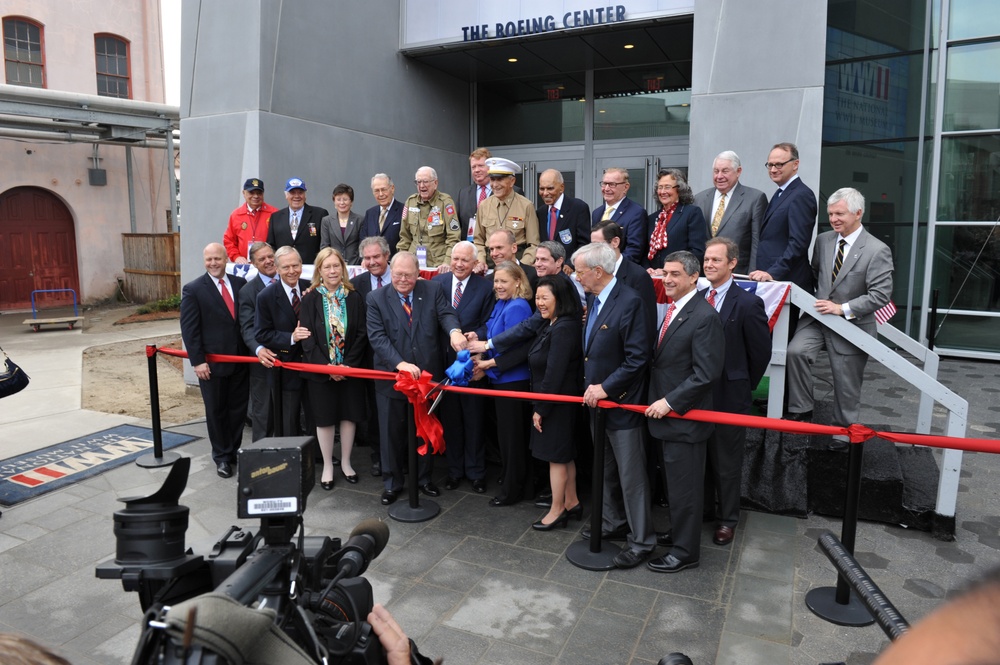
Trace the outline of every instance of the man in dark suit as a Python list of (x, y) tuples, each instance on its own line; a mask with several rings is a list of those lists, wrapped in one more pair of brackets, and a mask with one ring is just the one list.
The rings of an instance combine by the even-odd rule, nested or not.
[[(515, 262), (524, 271), (533, 293), (537, 285), (538, 279), (537, 271), (530, 265), (519, 261), (517, 257), (518, 246), (513, 232), (507, 229), (498, 229), (489, 236), (486, 248), (495, 266), (505, 261)], [(531, 303), (533, 311), (534, 309), (533, 299)]]
[(739, 157), (734, 151), (723, 151), (713, 161), (713, 186), (695, 195), (695, 204), (700, 207), (705, 217), (708, 238), (723, 237), (732, 239), (739, 248), (739, 258), (734, 272), (746, 276), (756, 268), (756, 262), (760, 228), (767, 204), (766, 195), (759, 190), (748, 187), (739, 182), (742, 169)]
[(808, 251), (816, 225), (817, 205), (815, 194), (798, 178), (799, 157), (797, 147), (790, 143), (779, 143), (774, 146), (769, 155), (767, 165), (769, 176), (778, 188), (765, 211), (761, 225), (755, 268), (749, 276), (756, 281), (790, 281), (811, 292), (813, 286)]
[[(359, 245), (359, 252), (362, 258), (362, 264), (367, 267), (367, 271), (358, 275), (350, 281), (367, 306), (367, 295), (390, 284), (391, 277), (389, 271), (390, 249), (386, 237), (375, 235), (364, 238)], [(371, 448), (371, 476), (378, 477), (382, 476), (381, 463), (379, 427), (375, 391), (375, 381), (364, 382), (366, 392), (367, 416), (365, 423), (360, 423), (359, 432), (359, 441)], [(366, 347), (363, 363), (363, 367), (367, 369), (375, 368), (372, 348), (369, 343)]]
[(700, 558), (700, 530), (704, 497), (703, 490), (707, 441), (713, 429), (713, 424), (666, 416), (673, 410), (682, 415), (693, 409), (712, 409), (712, 384), (720, 380), (725, 359), (723, 326), (715, 310), (696, 290), (700, 267), (694, 255), (684, 250), (669, 255), (665, 258), (663, 281), (665, 293), (673, 300), (660, 326), (655, 344), (646, 413), (650, 434), (661, 442), (667, 481), (672, 541), (668, 554), (647, 562), (647, 567), (657, 572), (672, 573), (697, 566)]
[[(893, 286), (893, 265), (891, 251), (883, 242), (870, 234), (861, 224), (865, 206), (864, 196), (853, 188), (841, 188), (828, 198), (828, 214), (832, 229), (817, 238), (811, 269), (817, 284), (815, 310), (821, 314), (843, 317), (870, 335), (876, 336), (875, 312), (890, 302)], [(811, 420), (813, 405), (813, 385), (811, 368), (821, 350), (826, 349), (832, 369), (833, 387), (833, 425), (848, 426), (859, 421), (862, 379), (869, 355), (810, 317), (806, 317), (788, 347), (789, 412), (794, 420)]]
[[(457, 489), (462, 478), (469, 478), (476, 493), (486, 493), (486, 455), (483, 423), (486, 416), (486, 401), (482, 396), (462, 394), (446, 394), (441, 403), (441, 414), (447, 446), (445, 452), (448, 465), (448, 474), (444, 487), (449, 490)], [(491, 314), (495, 303), (495, 296), (489, 279), (472, 273), (477, 260), (475, 247), (470, 241), (460, 241), (451, 251), (450, 274), (439, 274), (432, 279), (440, 284), (454, 309), (463, 333), (475, 332), (478, 339), (486, 336), (485, 325)], [(449, 366), (456, 358), (455, 351), (446, 348), (446, 362)], [(472, 387), (487, 387), (483, 381), (470, 383)]]
[(288, 206), (272, 214), (266, 242), (274, 248), (292, 246), (297, 250), (303, 263), (312, 264), (320, 248), (322, 219), (330, 214), (326, 209), (306, 204), (306, 185), (300, 178), (292, 178), (287, 181), (285, 188), (285, 195)]
[(549, 169), (542, 172), (539, 178), (539, 195), (544, 204), (538, 206), (536, 213), (539, 221), (540, 241), (552, 240), (560, 243), (566, 251), (567, 256), (571, 256), (576, 250), (590, 242), (591, 219), (589, 206), (581, 200), (565, 195), (565, 183), (561, 172), (555, 169)]
[[(593, 243), (578, 250), (573, 257), (576, 276), (588, 294), (588, 311), (584, 334), (584, 404), (595, 409), (599, 400), (608, 400), (624, 404), (642, 404), (645, 391), (646, 365), (650, 347), (639, 296), (614, 276), (615, 254), (606, 243)], [(656, 543), (650, 509), (651, 498), (646, 468), (646, 458), (641, 432), (644, 420), (638, 413), (610, 408), (606, 413), (605, 441), (595, 440), (593, 445), (605, 445), (605, 455), (602, 533), (608, 538), (620, 538), (628, 531), (626, 548), (614, 557), (614, 564), (620, 568), (636, 567), (652, 552)]]
[[(374, 369), (393, 372), (405, 372), (418, 380), (423, 370), (427, 371), (437, 380), (442, 380), (445, 367), (442, 338), (447, 335), (453, 349), (460, 350), (468, 346), (456, 316), (443, 289), (435, 282), (419, 279), (419, 265), (415, 253), (399, 251), (391, 261), (392, 285), (374, 291), (367, 297), (367, 324), (369, 340), (374, 352)], [(376, 398), (378, 406), (384, 491), (381, 500), (384, 506), (394, 502), (404, 487), (403, 466), (407, 456), (406, 398), (387, 381), (377, 381)], [(432, 454), (429, 449), (421, 458), (417, 481), (421, 492), (432, 497), (441, 495), (438, 489), (432, 482)]]
[(239, 298), (239, 319), (242, 337), (248, 349), (260, 359), (260, 365), (249, 365), (250, 407), (250, 415), (252, 427), (252, 440), (257, 441), (273, 434), (273, 417), (269, 386), (269, 371), (265, 365), (271, 365), (276, 357), (273, 352), (257, 342), (254, 334), (257, 296), (267, 286), (277, 279), (274, 250), (266, 243), (258, 241), (249, 247), (250, 260), (258, 274), (241, 290)]
[(244, 355), (248, 352), (241, 336), (235, 303), (246, 281), (240, 277), (226, 275), (226, 250), (220, 243), (211, 243), (203, 250), (206, 273), (183, 286), (180, 313), (182, 339), (191, 364), (199, 383), (206, 410), (207, 428), (218, 475), (225, 478), (232, 476), (237, 452), (241, 444), (248, 399), (248, 373), (245, 364), (223, 363), (209, 363), (205, 354)]
[(390, 255), (394, 254), (399, 238), (403, 204), (394, 198), (394, 185), (390, 177), (382, 172), (372, 176), (371, 183), (372, 191), (377, 204), (365, 211), (360, 238), (379, 236), (385, 238), (389, 248)]
[(486, 161), (492, 156), (490, 150), (478, 146), (469, 156), (470, 170), (473, 183), (464, 187), (459, 191), (456, 201), (457, 214), (463, 230), (462, 239), (471, 239), (474, 233), (472, 218), (476, 218), (478, 207), (493, 192), (490, 185), (489, 170)]
[(620, 251), (629, 260), (639, 265), (646, 259), (649, 239), (647, 232), (647, 216), (644, 207), (626, 198), (630, 187), (629, 177), (627, 169), (616, 167), (605, 169), (600, 185), (604, 204), (594, 210), (592, 216), (592, 223), (595, 227), (599, 222), (609, 220), (617, 223), (623, 230), (623, 243)]
[[(297, 250), (285, 245), (277, 250), (275, 257), (279, 278), (259, 293), (256, 306), (254, 336), (258, 344), (264, 346), (283, 362), (301, 362), (303, 354), (301, 341), (311, 334), (309, 329), (299, 326), (299, 308), (302, 294), (310, 285), (308, 281), (300, 279), (302, 268), (302, 261)], [(303, 394), (308, 387), (298, 372), (280, 369), (281, 393), (281, 413), (274, 416), (282, 436), (296, 436), (301, 433), (300, 420), (300, 411), (303, 405), (308, 403)], [(272, 390), (276, 389), (273, 383), (280, 375), (272, 371)], [(273, 361), (264, 360), (263, 364), (266, 368), (273, 366)], [(307, 411), (307, 423), (312, 420)]]
[(608, 220), (597, 223), (590, 235), (591, 242), (600, 242), (608, 244), (615, 253), (615, 275), (618, 279), (638, 293), (643, 303), (643, 310), (648, 332), (647, 338), (651, 343), (656, 330), (657, 308), (657, 299), (651, 276), (648, 272), (637, 264), (624, 260), (621, 250), (621, 246), (623, 239), (623, 229), (615, 222)]
[[(722, 378), (713, 384), (713, 410), (730, 413), (750, 414), (752, 404), (752, 393), (766, 370), (771, 358), (771, 339), (766, 312), (761, 298), (741, 288), (732, 278), (742, 249), (730, 238), (716, 237), (707, 241), (703, 267), (711, 286), (702, 293), (708, 303), (716, 309), (722, 322), (725, 342), (725, 360)], [(746, 427), (716, 424), (708, 443), (708, 469), (705, 488), (705, 513), (711, 513), (717, 522), (713, 541), (716, 545), (727, 545), (732, 541), (739, 518), (743, 459), (746, 434)]]

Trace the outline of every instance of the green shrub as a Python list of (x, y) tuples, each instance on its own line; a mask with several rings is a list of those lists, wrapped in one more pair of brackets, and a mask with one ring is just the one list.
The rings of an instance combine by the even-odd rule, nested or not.
[(136, 314), (146, 314), (155, 312), (174, 311), (179, 310), (181, 297), (178, 293), (167, 298), (156, 301), (150, 302), (138, 308)]

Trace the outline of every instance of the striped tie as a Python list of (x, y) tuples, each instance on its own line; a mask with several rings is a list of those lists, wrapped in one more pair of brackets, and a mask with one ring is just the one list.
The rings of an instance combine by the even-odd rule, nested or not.
[(461, 302), (462, 298), (462, 282), (457, 282), (453, 302), (453, 307), (457, 310)]
[(403, 308), (406, 313), (408, 320), (408, 325), (412, 325), (412, 309), (410, 301), (409, 295), (405, 295), (403, 303)]
[(292, 308), (297, 318), (300, 312), (300, 299), (295, 288), (291, 289), (291, 302)]
[(843, 265), (845, 254), (845, 250), (847, 243), (845, 239), (841, 239), (839, 242), (839, 246), (832, 272), (831, 282), (835, 281)]

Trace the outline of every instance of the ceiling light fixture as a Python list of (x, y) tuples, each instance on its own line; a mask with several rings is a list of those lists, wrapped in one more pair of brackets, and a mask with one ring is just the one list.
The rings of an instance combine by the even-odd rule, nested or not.
[(635, 45), (631, 44), (625, 44), (624, 47), (626, 49), (633, 49)]
[(515, 63), (519, 60), (517, 58), (513, 57), (507, 59), (507, 61), (510, 63)]

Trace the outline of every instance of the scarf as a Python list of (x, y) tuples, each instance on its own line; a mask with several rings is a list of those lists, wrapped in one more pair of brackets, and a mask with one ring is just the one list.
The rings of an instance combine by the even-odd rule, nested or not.
[(347, 292), (342, 283), (334, 291), (330, 291), (326, 286), (321, 286), (317, 289), (322, 297), (325, 324), (330, 363), (334, 365), (341, 365), (343, 361), (343, 355), (345, 343), (345, 335), (348, 322), (346, 304)]
[(648, 258), (651, 262), (659, 251), (667, 248), (668, 244), (667, 227), (671, 219), (677, 203), (673, 203), (668, 206), (663, 208), (660, 213), (657, 220), (656, 225), (650, 239), (650, 244)]

